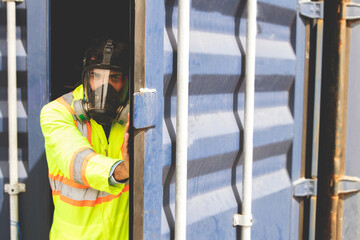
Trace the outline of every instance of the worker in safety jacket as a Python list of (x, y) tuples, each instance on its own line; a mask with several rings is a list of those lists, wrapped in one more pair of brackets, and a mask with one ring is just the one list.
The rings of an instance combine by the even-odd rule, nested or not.
[(91, 46), (85, 53), (83, 63), (82, 84), (73, 91), (68, 93), (44, 106), (41, 112), (41, 126), (45, 141), (45, 146), (54, 206), (53, 222), (50, 233), (50, 239), (72, 240), (83, 239), (93, 240), (122, 239), (128, 239), (128, 206), (129, 190), (128, 179), (129, 175), (128, 132), (129, 128), (128, 119), (128, 47), (124, 44), (106, 38), (95, 40)]

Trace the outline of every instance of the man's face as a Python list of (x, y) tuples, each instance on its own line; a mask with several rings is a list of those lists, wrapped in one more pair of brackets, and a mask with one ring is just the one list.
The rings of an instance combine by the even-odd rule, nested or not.
[(92, 89), (93, 90), (107, 83), (112, 85), (113, 88), (118, 92), (120, 92), (124, 87), (125, 83), (123, 74), (119, 71), (106, 69), (93, 69), (91, 70), (90, 71), (90, 85)]

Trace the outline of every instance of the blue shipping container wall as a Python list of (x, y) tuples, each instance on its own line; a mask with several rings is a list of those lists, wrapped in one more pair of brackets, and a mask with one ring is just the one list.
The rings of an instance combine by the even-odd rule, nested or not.
[[(239, 239), (240, 227), (232, 227), (233, 215), (241, 211), (241, 194), (243, 156), (242, 148), (243, 142), (246, 27), (246, 0), (191, 0), (190, 24), (190, 54), (188, 168), (187, 239)], [(301, 207), (302, 198), (293, 198), (293, 183), (303, 177), (302, 161), (304, 104), (305, 51), (305, 20), (299, 14), (296, 0), (258, 0), (257, 21), (254, 144), (252, 211), (253, 216), (252, 239), (297, 239), (302, 236)], [(146, 5), (145, 48), (145, 87), (157, 90), (155, 126), (145, 130), (144, 187), (144, 239), (172, 239), (174, 235), (175, 207), (176, 76), (178, 9), (177, 0), (143, 0)], [(26, 184), (27, 191), (19, 196), (19, 213), (22, 239), (47, 239), (51, 221), (51, 194), (47, 179), (47, 170), (39, 117), (41, 107), (49, 101), (49, 0), (32, 0), (17, 4), (17, 25), (18, 103), (19, 171), (20, 181)], [(9, 198), (2, 188), (8, 181), (8, 160), (6, 8), (5, 3), (0, 2), (0, 202), (0, 231), (2, 239), (9, 239)], [(352, 114), (347, 120), (347, 140), (345, 175), (359, 177), (360, 168), (357, 158), (357, 124), (360, 114), (355, 110), (359, 92), (357, 58), (359, 51), (357, 47), (359, 26), (355, 21), (348, 25), (351, 30), (349, 65), (348, 109)], [(344, 197), (344, 204), (342, 236), (346, 239), (359, 239), (359, 193), (352, 193)]]
[[(208, 0), (192, 0), (191, 4), (190, 31), (189, 125), (188, 154), (188, 172), (187, 239), (236, 239), (240, 230), (232, 226), (232, 216), (241, 210), (241, 188), (243, 156), (241, 149), (243, 133), (244, 107), (244, 67), (246, 36), (246, 2), (233, 0), (222, 1)], [(258, 31), (256, 47), (256, 77), (253, 182), (253, 222), (252, 233), (253, 239), (289, 239), (298, 234), (298, 202), (292, 198), (292, 182), (300, 177), (300, 157), (293, 157), (292, 152), (301, 153), (302, 89), (302, 78), (295, 84), (297, 58), (295, 50), (297, 16), (296, 9), (297, 1), (258, 1)], [(162, 2), (146, 1), (146, 88), (157, 88), (159, 95), (164, 97), (157, 102), (161, 108), (157, 113), (162, 115), (158, 116), (156, 128), (147, 130), (145, 134), (145, 142), (144, 239), (158, 238), (169, 239), (174, 236), (175, 197), (174, 168), (175, 159), (176, 101), (176, 76), (177, 0), (165, 1), (165, 9), (161, 8)], [(300, 138), (295, 141), (294, 130), (295, 126), (299, 126)], [(162, 138), (162, 153), (156, 152), (160, 149), (158, 142)], [(162, 183), (163, 193), (157, 190)], [(161, 208), (161, 221), (157, 216)], [(299, 96), (295, 104), (295, 94)], [(159, 78), (163, 78), (163, 82), (159, 83)], [(160, 49), (164, 49), (162, 57)], [(301, 110), (296, 112), (295, 107)]]
[[(19, 195), (19, 215), (22, 239), (47, 239), (51, 221), (50, 199), (51, 194), (47, 179), (47, 171), (42, 134), (40, 128), (39, 117), (40, 109), (48, 100), (48, 82), (47, 74), (48, 70), (47, 31), (47, 4), (43, 1), (25, 1), (16, 5), (16, 36), (17, 58), (17, 87), (18, 137), (19, 181), (26, 184), (26, 192)], [(0, 89), (0, 227), (1, 239), (10, 239), (9, 206), (9, 195), (4, 192), (4, 184), (9, 182), (8, 148), (7, 69), (6, 10), (6, 3), (0, 2)]]

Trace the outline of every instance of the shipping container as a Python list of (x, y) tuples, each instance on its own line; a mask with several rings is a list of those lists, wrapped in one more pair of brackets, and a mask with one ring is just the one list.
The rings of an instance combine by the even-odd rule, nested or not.
[[(257, 0), (255, 78), (255, 99), (254, 116), (252, 186), (252, 239), (360, 239), (360, 165), (357, 160), (360, 113), (357, 109), (359, 86), (357, 82), (359, 50), (356, 43), (359, 38), (360, 1), (337, 1)], [(81, 80), (82, 53), (91, 38), (103, 35), (130, 42), (131, 50), (131, 77), (133, 84), (131, 91), (132, 153), (130, 220), (130, 234), (132, 239), (175, 239), (175, 186), (178, 30), (178, 0), (128, 1), (104, 0), (25, 0), (16, 4), (17, 94), (17, 107), (19, 182), (26, 184), (26, 192), (19, 193), (19, 228), (22, 239), (48, 239), (53, 210), (43, 138), (38, 118), (42, 106), (74, 88)], [(191, 0), (190, 4), (188, 133), (186, 239), (241, 239), (241, 226), (233, 226), (233, 216), (242, 212), (242, 201), (244, 150), (244, 126), (247, 2), (242, 0)], [(0, 2), (0, 9), (0, 225), (1, 239), (10, 239), (9, 194), (3, 191), (9, 179), (7, 52), (7, 2)]]

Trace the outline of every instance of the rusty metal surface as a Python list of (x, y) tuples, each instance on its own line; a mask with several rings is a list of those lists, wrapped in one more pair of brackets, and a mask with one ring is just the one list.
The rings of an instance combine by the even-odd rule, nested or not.
[(341, 235), (342, 221), (342, 201), (338, 194), (334, 192), (334, 187), (339, 179), (344, 173), (345, 152), (346, 146), (347, 108), (347, 98), (348, 80), (347, 57), (348, 53), (345, 5), (345, 1), (330, 1), (325, 2), (324, 27), (324, 34), (323, 75), (323, 79), (327, 79), (322, 84), (321, 111), (320, 124), (319, 151), (318, 206), (317, 214), (316, 235), (317, 239), (340, 239)]

